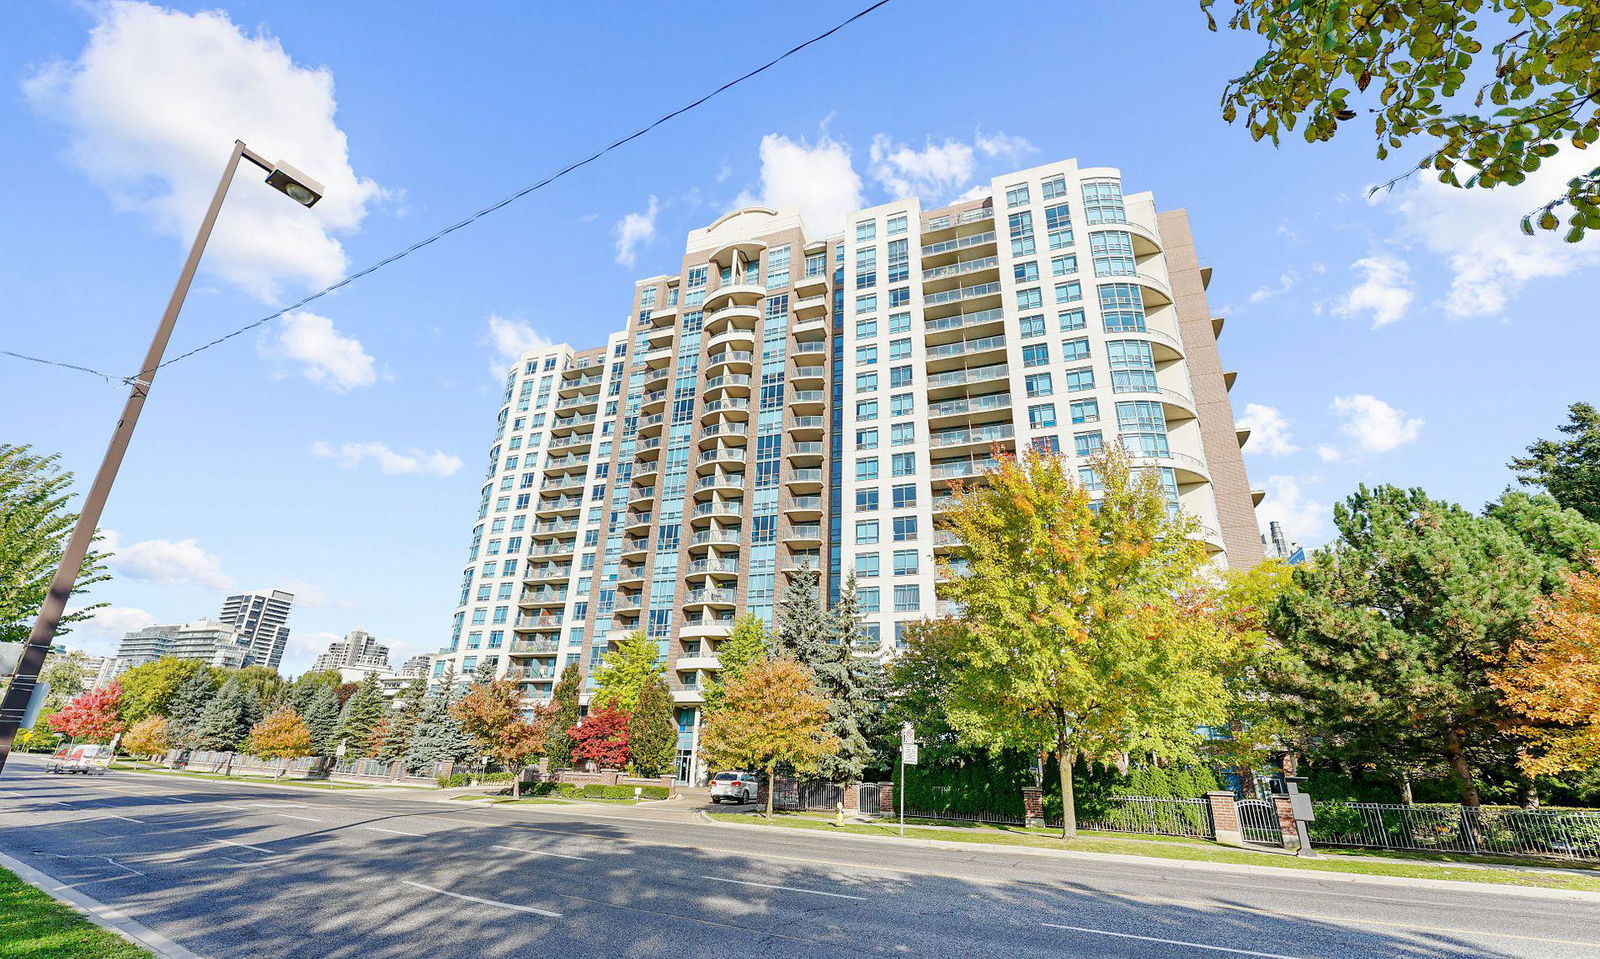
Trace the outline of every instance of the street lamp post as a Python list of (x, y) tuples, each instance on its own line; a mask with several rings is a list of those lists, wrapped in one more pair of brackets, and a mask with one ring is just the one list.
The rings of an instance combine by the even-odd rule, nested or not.
[(40, 611), (22, 651), (16, 672), (0, 703), (0, 771), (4, 765), (78, 575), (97, 528), (108, 495), (161, 362), (167, 344), (227, 192), (241, 157), (268, 172), (267, 183), (307, 208), (314, 205), (322, 197), (322, 186), (285, 163), (271, 163), (237, 140), (165, 310), (139, 373), (130, 380), (130, 393), (67, 544)]

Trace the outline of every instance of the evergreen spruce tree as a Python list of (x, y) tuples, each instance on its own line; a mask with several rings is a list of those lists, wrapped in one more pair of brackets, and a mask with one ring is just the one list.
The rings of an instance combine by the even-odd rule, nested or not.
[(374, 727), (381, 721), (389, 716), (391, 710), (382, 694), (375, 673), (368, 673), (346, 703), (341, 713), (335, 742), (344, 741), (347, 745), (347, 756), (362, 757), (366, 755)]
[(301, 712), (303, 721), (311, 732), (313, 747), (317, 755), (332, 756), (338, 744), (337, 737), (340, 714), (335, 686), (324, 684), (315, 687), (307, 704)]
[(573, 763), (572, 750), (574, 742), (568, 730), (578, 724), (580, 719), (579, 697), (581, 692), (582, 679), (577, 662), (570, 662), (563, 670), (553, 690), (552, 699), (554, 714), (549, 727), (545, 753), (549, 768), (570, 768)]
[[(840, 652), (848, 671), (848, 684), (844, 694), (857, 727), (868, 744), (884, 742), (888, 720), (886, 714), (889, 682), (882, 658), (883, 642), (869, 636), (858, 599), (855, 574), (849, 572), (839, 599), (829, 614), (830, 635)], [(869, 745), (868, 751), (860, 756), (865, 768), (889, 769), (892, 764)]]
[(204, 710), (217, 693), (217, 675), (213, 670), (203, 667), (180, 685), (169, 702), (166, 732), (166, 738), (169, 746), (177, 748), (195, 748), (195, 739)]
[(455, 699), (456, 678), (452, 669), (443, 676), (441, 688), (424, 700), (414, 731), (400, 759), (407, 769), (420, 772), (431, 769), (436, 763), (447, 761), (462, 761), (473, 754), (474, 744), (455, 717), (451, 715), (449, 707)]
[(390, 730), (374, 757), (386, 763), (398, 761), (404, 753), (417, 727), (428, 695), (426, 678), (416, 677), (397, 694), (397, 707), (390, 719)]
[(674, 715), (674, 706), (670, 690), (664, 678), (658, 675), (648, 681), (639, 692), (637, 704), (629, 722), (629, 749), (634, 767), (643, 775), (654, 777), (673, 772), (676, 764), (678, 731)]
[(829, 716), (826, 731), (840, 744), (836, 753), (820, 758), (815, 771), (820, 777), (833, 781), (859, 781), (872, 753), (864, 728), (876, 706), (866, 702), (864, 691), (858, 687), (854, 648), (840, 641), (841, 623), (822, 609), (818, 571), (806, 569), (791, 579), (780, 606), (777, 651), (783, 656), (796, 660), (812, 674), (818, 694), (828, 702)]
[(196, 748), (219, 751), (234, 751), (243, 747), (254, 724), (259, 720), (253, 714), (257, 708), (238, 683), (230, 678), (217, 692), (203, 709), (193, 736)]

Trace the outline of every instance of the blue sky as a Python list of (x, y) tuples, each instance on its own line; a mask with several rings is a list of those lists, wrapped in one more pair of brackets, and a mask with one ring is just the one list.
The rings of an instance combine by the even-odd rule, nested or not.
[[(286, 671), (302, 670), (331, 636), (364, 626), (406, 654), (440, 647), (448, 627), (497, 399), (498, 355), (539, 339), (593, 346), (626, 315), (633, 278), (677, 269), (683, 235), (745, 198), (798, 204), (820, 232), (839, 211), (912, 190), (940, 203), (999, 173), (1061, 157), (1122, 168), (1127, 191), (1152, 190), (1163, 207), (1187, 207), (1213, 277), (1211, 305), (1229, 319), (1221, 343), (1225, 364), (1241, 373), (1232, 400), (1256, 431), (1246, 454), (1253, 484), (1270, 490), (1262, 510), (1309, 544), (1329, 537), (1331, 505), (1361, 482), (1394, 482), (1477, 507), (1511, 481), (1503, 463), (1563, 420), (1566, 404), (1596, 397), (1598, 239), (1577, 248), (1518, 236), (1515, 219), (1570, 173), (1563, 157), (1519, 191), (1466, 194), (1416, 180), (1373, 203), (1364, 188), (1403, 171), (1414, 148), (1381, 165), (1359, 120), (1333, 144), (1258, 145), (1217, 115), (1221, 85), (1260, 54), (1254, 38), (1209, 33), (1193, 4), (1154, 1), (1088, 5), (1000, 0), (981, 9), (942, 0), (899, 0), (834, 38), (475, 226), (270, 326), (162, 372), (103, 520), (119, 548), (114, 580), (92, 594), (114, 608), (72, 641), (103, 652), (127, 627), (213, 615), (228, 588), (288, 587), (300, 594)], [(228, 147), (236, 136), (326, 182), (329, 197), (310, 215), (242, 173), (172, 344), (178, 352), (261, 315), (554, 170), (853, 12), (849, 3), (733, 8), (720, 4), (426, 6), (371, 3), (100, 4), (59, 1), (12, 5), (0, 44), (0, 219), (0, 347), (127, 373), (137, 366)], [(0, 439), (55, 451), (87, 482), (123, 400), (123, 391), (79, 373), (4, 360)]]

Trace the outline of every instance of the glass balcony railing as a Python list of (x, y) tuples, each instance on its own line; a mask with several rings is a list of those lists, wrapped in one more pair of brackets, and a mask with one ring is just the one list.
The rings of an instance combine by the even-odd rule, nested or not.
[(1006, 344), (1006, 336), (997, 335), (973, 340), (956, 341), (951, 343), (926, 347), (926, 357), (931, 360), (941, 359), (1004, 348)]
[(999, 263), (998, 256), (988, 256), (924, 270), (922, 278), (925, 282), (984, 270), (997, 268)]
[(997, 281), (935, 293), (927, 294), (924, 299), (926, 305), (937, 305), (990, 295), (998, 295), (1001, 291), (1001, 284)]
[(935, 388), (957, 386), (1009, 377), (1009, 366), (1004, 363), (972, 368), (953, 370), (928, 376), (928, 388)]
[(980, 221), (994, 219), (994, 207), (980, 207), (974, 209), (953, 214), (946, 214), (928, 219), (923, 226), (923, 232), (930, 232)]
[(964, 429), (936, 432), (930, 436), (930, 446), (936, 448), (975, 443), (992, 443), (1014, 439), (1014, 427), (1008, 424), (972, 429)]
[(922, 247), (922, 255), (926, 257), (995, 243), (996, 235), (992, 230), (987, 232), (960, 237), (931, 244), (927, 244)]
[(964, 328), (1002, 320), (1005, 314), (1001, 308), (990, 309), (925, 320), (925, 330), (931, 333)]

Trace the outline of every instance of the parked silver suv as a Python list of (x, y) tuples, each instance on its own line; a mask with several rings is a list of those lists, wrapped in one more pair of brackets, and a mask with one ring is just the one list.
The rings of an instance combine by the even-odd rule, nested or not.
[(729, 800), (739, 803), (749, 803), (756, 797), (759, 787), (759, 780), (756, 773), (748, 771), (725, 771), (714, 774), (710, 783), (711, 799), (713, 803), (719, 803), (725, 800)]

